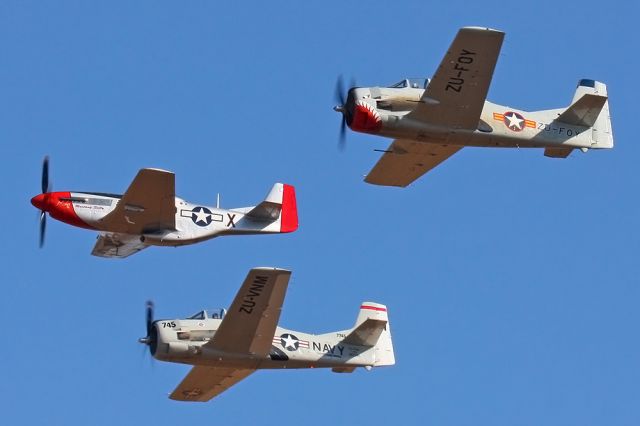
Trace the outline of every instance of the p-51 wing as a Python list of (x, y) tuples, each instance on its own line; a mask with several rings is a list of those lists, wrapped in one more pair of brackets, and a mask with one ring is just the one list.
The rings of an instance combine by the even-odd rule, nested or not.
[(105, 228), (112, 232), (138, 235), (168, 229), (175, 230), (175, 176), (172, 172), (151, 168), (140, 170), (114, 210), (102, 219)]
[(227, 353), (248, 355), (255, 360), (247, 360), (246, 366), (236, 368), (195, 366), (169, 397), (179, 400), (206, 402), (252, 373), (259, 362), (267, 357), (271, 347), (291, 272), (286, 270), (273, 268), (254, 268), (249, 273), (214, 336), (203, 348)]
[(459, 30), (435, 74), (429, 83), (418, 105), (407, 117), (438, 126), (460, 129), (473, 130), (477, 129), (481, 114), (504, 37), (504, 33), (493, 29), (474, 27), (466, 27)]
[(99, 236), (91, 254), (98, 257), (115, 258), (125, 258), (140, 251), (148, 246), (140, 240), (140, 237), (136, 235), (132, 235), (112, 233), (101, 233)]

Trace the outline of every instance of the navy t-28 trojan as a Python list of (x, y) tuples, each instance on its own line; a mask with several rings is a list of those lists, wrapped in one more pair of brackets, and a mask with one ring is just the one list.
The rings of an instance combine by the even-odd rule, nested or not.
[(124, 258), (149, 246), (179, 246), (193, 244), (223, 235), (271, 233), (286, 233), (295, 231), (298, 226), (297, 208), (294, 186), (276, 183), (263, 201), (256, 206), (230, 209), (230, 210), (193, 204), (175, 196), (175, 176), (172, 172), (148, 168), (140, 170), (124, 195), (90, 192), (51, 192), (48, 175), (48, 158), (44, 159), (42, 177), (42, 193), (32, 198), (31, 203), (40, 210), (40, 247), (43, 243), (47, 212), (55, 219), (75, 226), (99, 231), (99, 236), (91, 254), (97, 256), (115, 258)]
[(544, 148), (544, 154), (549, 157), (566, 158), (575, 148), (583, 151), (614, 147), (606, 85), (593, 80), (580, 80), (571, 105), (566, 108), (529, 112), (485, 101), (505, 33), (487, 28), (468, 27), (460, 29), (432, 79), (406, 79), (390, 87), (352, 87), (345, 98), (340, 78), (336, 90), (339, 103), (334, 109), (342, 113), (341, 140), (343, 144), (346, 124), (354, 131), (379, 135), (395, 139), (375, 166), (364, 179), (370, 184), (405, 187), (466, 146), (495, 147)]
[(395, 361), (386, 307), (380, 304), (368, 302), (362, 303), (354, 328), (316, 335), (285, 329), (277, 325), (290, 276), (290, 271), (274, 268), (254, 268), (249, 272), (228, 311), (202, 311), (186, 319), (153, 320), (153, 303), (148, 302), (146, 317), (147, 335), (139, 341), (148, 345), (151, 353), (158, 360), (195, 365), (170, 396), (173, 400), (206, 402), (259, 369), (330, 368), (335, 372), (353, 372), (356, 367), (370, 368), (380, 366), (393, 365)]

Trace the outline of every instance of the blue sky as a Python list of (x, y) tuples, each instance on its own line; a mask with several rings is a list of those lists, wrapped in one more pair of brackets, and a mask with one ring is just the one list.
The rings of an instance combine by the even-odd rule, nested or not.
[[(360, 424), (365, 422), (450, 425), (636, 425), (640, 423), (640, 344), (637, 337), (639, 290), (637, 254), (640, 250), (636, 125), (638, 5), (594, 2), (431, 4), (424, 2), (259, 2), (239, 5), (209, 1), (71, 2), (4, 1), (0, 6), (2, 175), (4, 186), (1, 319), (4, 325), (0, 389), (3, 424), (122, 424), (251, 423)], [(432, 74), (459, 26), (486, 25), (507, 32), (489, 95), (491, 101), (530, 110), (567, 106), (579, 78), (595, 78), (608, 84), (616, 145), (613, 150), (575, 153), (565, 160), (545, 158), (540, 150), (465, 149), (408, 189), (373, 187), (361, 181), (389, 140), (350, 132), (346, 152), (336, 150), (340, 117), (332, 110), (335, 79), (341, 73), (363, 85), (387, 85), (403, 78)], [(149, 361), (137, 339), (144, 334), (144, 302), (154, 298), (158, 317), (183, 317), (205, 307), (228, 306), (249, 267), (265, 265), (291, 268), (293, 275), (281, 320), (283, 326), (315, 333), (350, 327), (364, 299), (388, 304), (397, 360), (397, 366), (339, 376), (326, 370), (259, 372), (208, 404), (182, 404), (166, 399), (189, 367)], [(45, 249), (37, 249), (37, 213), (28, 200), (39, 192), (41, 160), (49, 153), (54, 190), (124, 191), (140, 167), (160, 167), (176, 172), (177, 194), (191, 201), (212, 205), (220, 192), (223, 207), (251, 206), (278, 180), (297, 187), (301, 229), (290, 235), (223, 238), (180, 249), (152, 248), (121, 262), (90, 257), (94, 234), (49, 220)]]

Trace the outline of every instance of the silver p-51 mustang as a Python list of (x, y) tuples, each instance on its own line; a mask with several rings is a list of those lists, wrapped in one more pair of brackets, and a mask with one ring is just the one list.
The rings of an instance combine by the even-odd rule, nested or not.
[(544, 154), (549, 157), (565, 158), (575, 149), (583, 150), (612, 148), (614, 144), (610, 118), (606, 85), (597, 81), (585, 79), (579, 81), (571, 105), (565, 108), (529, 112), (489, 102), (486, 98), (504, 36), (503, 32), (486, 28), (467, 27), (460, 29), (432, 79), (406, 79), (390, 87), (352, 87), (344, 97), (341, 80), (337, 83), (337, 96), (339, 103), (334, 109), (343, 115), (341, 135), (343, 141), (346, 124), (354, 131), (379, 135), (395, 139), (365, 179), (367, 183), (379, 185), (405, 187), (448, 158), (465, 146), (492, 147), (544, 148)]
[(186, 319), (153, 320), (153, 303), (147, 303), (147, 335), (139, 341), (148, 345), (152, 355), (159, 360), (194, 365), (192, 369), (170, 396), (173, 400), (206, 402), (259, 369), (330, 368), (335, 372), (353, 372), (356, 367), (370, 368), (395, 364), (395, 360), (386, 307), (380, 304), (368, 302), (362, 304), (354, 327), (346, 330), (315, 335), (283, 328), (278, 325), (280, 314), (291, 272), (286, 270), (274, 268), (254, 268), (249, 272), (228, 311), (222, 310), (211, 312), (204, 310)]
[(147, 168), (140, 170), (124, 194), (64, 191), (52, 192), (49, 183), (49, 160), (45, 157), (42, 174), (42, 193), (32, 198), (31, 203), (40, 210), (40, 246), (43, 246), (46, 223), (46, 212), (58, 220), (74, 226), (98, 231), (99, 235), (92, 252), (95, 256), (111, 258), (124, 258), (136, 253), (149, 246), (180, 246), (193, 244), (224, 235), (236, 235), (280, 233), (294, 232), (298, 227), (298, 221), (295, 188), (291, 185), (276, 183), (262, 202), (255, 206), (229, 209), (221, 209), (219, 203), (214, 207), (191, 203), (175, 196), (175, 174), (169, 171)]

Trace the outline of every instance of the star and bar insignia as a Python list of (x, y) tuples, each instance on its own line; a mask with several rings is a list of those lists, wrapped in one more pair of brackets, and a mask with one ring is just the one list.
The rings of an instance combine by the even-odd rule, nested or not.
[(204, 227), (209, 225), (212, 221), (212, 212), (208, 208), (199, 206), (193, 208), (191, 217), (193, 221), (196, 225)]
[(310, 346), (308, 341), (298, 339), (294, 334), (285, 333), (280, 336), (275, 336), (272, 343), (281, 345), (285, 350), (290, 351), (294, 351), (299, 349), (297, 348), (304, 348), (308, 349)]
[(522, 131), (525, 127), (532, 128), (536, 128), (536, 122), (532, 120), (527, 120), (522, 114), (512, 111), (508, 111), (503, 114), (497, 113), (493, 113), (493, 119), (498, 121), (502, 121), (510, 130), (518, 132)]

